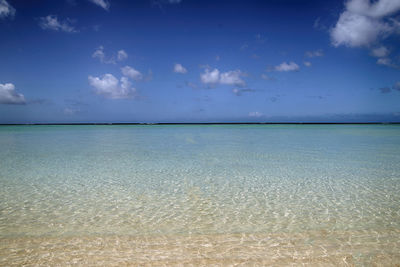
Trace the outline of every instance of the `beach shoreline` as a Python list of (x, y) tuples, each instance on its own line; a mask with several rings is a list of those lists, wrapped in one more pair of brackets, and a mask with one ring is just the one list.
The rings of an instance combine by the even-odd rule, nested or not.
[(193, 265), (197, 266), (222, 265), (276, 265), (283, 266), (291, 264), (298, 265), (306, 264), (324, 266), (342, 266), (365, 265), (393, 266), (400, 261), (400, 230), (395, 229), (384, 231), (328, 231), (324, 230), (299, 233), (251, 234), (181, 235), (126, 236), (122, 235), (102, 235), (80, 236), (14, 237), (0, 238), (0, 266), (41, 265), (53, 265), (119, 266), (123, 265), (160, 266)]

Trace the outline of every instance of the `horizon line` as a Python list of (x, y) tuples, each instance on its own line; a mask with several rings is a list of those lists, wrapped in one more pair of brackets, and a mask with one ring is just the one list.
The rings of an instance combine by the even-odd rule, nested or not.
[(361, 125), (396, 124), (400, 124), (400, 122), (157, 122), (153, 123), (139, 122), (126, 122), (128, 123), (121, 122), (109, 123), (103, 122), (98, 123), (0, 123), (0, 126), (37, 126), (44, 125), (42, 126), (61, 125), (59, 126), (66, 125), (102, 125), (277, 125), (281, 124), (286, 125), (319, 125), (317, 124), (325, 125), (334, 124), (341, 125), (350, 125), (352, 124), (357, 125)]

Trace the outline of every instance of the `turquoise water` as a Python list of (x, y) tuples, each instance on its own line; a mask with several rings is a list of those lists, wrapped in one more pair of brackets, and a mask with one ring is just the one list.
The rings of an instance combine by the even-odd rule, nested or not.
[[(159, 126), (0, 126), (0, 252), (9, 254), (8, 245), (12, 240), (46, 238), (50, 240), (84, 237), (128, 236), (134, 238), (162, 237), (235, 236), (264, 238), (272, 235), (289, 240), (296, 235), (310, 246), (310, 251), (315, 251), (311, 236), (318, 236), (318, 245), (334, 251), (346, 242), (354, 251), (347, 248), (354, 260), (382, 255), (389, 259), (399, 260), (400, 234), (400, 127), (396, 125), (212, 125)], [(27, 253), (12, 256), (14, 261), (24, 259)], [(4, 255), (4, 264), (12, 259)], [(20, 242), (13, 249), (25, 244)], [(343, 239), (331, 239), (340, 235)], [(185, 239), (186, 245), (192, 239)]]

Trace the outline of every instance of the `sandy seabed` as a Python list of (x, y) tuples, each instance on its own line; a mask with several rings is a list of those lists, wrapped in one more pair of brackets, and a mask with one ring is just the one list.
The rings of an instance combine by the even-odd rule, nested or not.
[(354, 232), (328, 232), (323, 230), (303, 233), (251, 234), (188, 235), (160, 236), (113, 236), (39, 237), (0, 238), (0, 266), (64, 266), (68, 265), (83, 266), (304, 266), (400, 266), (400, 230), (395, 229), (390, 231), (378, 232), (362, 231)]

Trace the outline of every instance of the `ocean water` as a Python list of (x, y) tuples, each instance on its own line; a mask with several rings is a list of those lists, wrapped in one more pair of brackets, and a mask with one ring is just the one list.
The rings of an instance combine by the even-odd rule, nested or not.
[(128, 126), (0, 126), (0, 265), (119, 265), (123, 264), (152, 265), (297, 265), (381, 265), (388, 266), (400, 264), (400, 125), (156, 125)]

